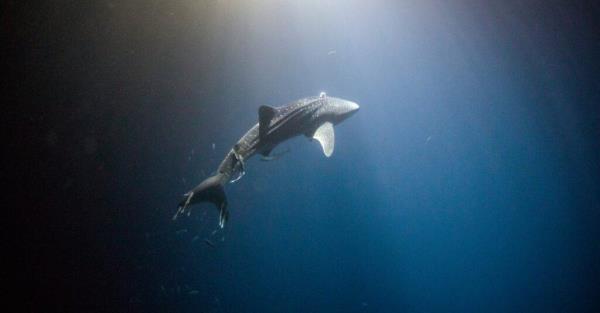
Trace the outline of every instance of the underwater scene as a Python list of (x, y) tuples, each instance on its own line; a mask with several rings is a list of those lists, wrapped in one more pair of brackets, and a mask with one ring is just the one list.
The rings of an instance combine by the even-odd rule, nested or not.
[(18, 191), (7, 192), (19, 232), (12, 234), (17, 259), (19, 308), (31, 312), (600, 312), (600, 44), (599, 3), (552, 1), (422, 1), (128, 0), (124, 1), (48, 1), (35, 4), (12, 0), (2, 5), (2, 36), (6, 53), (7, 136), (6, 152), (18, 156), (5, 165), (17, 172), (11, 180)]

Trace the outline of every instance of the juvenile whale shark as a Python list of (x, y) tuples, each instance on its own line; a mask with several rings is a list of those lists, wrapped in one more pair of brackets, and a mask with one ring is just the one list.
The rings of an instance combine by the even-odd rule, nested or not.
[(333, 153), (335, 139), (333, 126), (345, 120), (359, 110), (359, 105), (354, 102), (328, 96), (323, 92), (317, 97), (310, 97), (298, 100), (280, 107), (260, 106), (258, 112), (259, 122), (244, 134), (232, 148), (220, 164), (215, 175), (209, 177), (184, 195), (173, 218), (190, 213), (190, 205), (202, 202), (210, 202), (217, 206), (220, 213), (219, 218), (219, 226), (223, 228), (228, 218), (227, 200), (223, 186), (228, 182), (234, 182), (240, 179), (245, 173), (245, 162), (257, 153), (267, 157), (276, 146), (286, 140), (300, 135), (304, 135), (319, 142), (326, 157), (330, 157)]

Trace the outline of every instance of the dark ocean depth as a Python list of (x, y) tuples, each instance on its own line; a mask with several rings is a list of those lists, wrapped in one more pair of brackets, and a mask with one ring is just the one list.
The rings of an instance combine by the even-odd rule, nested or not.
[[(16, 284), (4, 284), (19, 295), (19, 306), (30, 312), (600, 312), (600, 74), (599, 4), (558, 1), (302, 1), (155, 0), (151, 1), (50, 1), (38, 4), (9, 1), (1, 6), (5, 77), (5, 153), (13, 157), (5, 164), (12, 174), (5, 209), (18, 230), (9, 232), (16, 261)], [(335, 152), (326, 159), (318, 143), (301, 136), (283, 143), (274, 152), (290, 151), (267, 163), (256, 157), (246, 162), (246, 174), (240, 181), (226, 186), (230, 215), (224, 230), (218, 230), (218, 211), (208, 202), (193, 207), (191, 216), (172, 220), (182, 195), (213, 173), (233, 144), (257, 121), (259, 105), (278, 106), (322, 92), (359, 103), (360, 111), (335, 127)]]

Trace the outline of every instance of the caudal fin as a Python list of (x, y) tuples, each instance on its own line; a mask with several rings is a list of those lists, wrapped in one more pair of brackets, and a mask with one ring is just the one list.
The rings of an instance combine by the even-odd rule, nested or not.
[(222, 181), (222, 174), (218, 174), (208, 178), (183, 196), (183, 198), (180, 202), (177, 211), (173, 217), (173, 221), (180, 216), (185, 214), (189, 215), (191, 212), (191, 205), (202, 202), (212, 202), (219, 210), (219, 226), (223, 228), (228, 218), (227, 201)]

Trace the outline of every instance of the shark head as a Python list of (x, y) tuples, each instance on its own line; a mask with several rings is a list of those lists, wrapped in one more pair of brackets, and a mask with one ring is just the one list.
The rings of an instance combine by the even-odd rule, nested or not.
[(337, 124), (345, 120), (351, 116), (358, 111), (360, 107), (357, 103), (350, 101), (338, 98), (332, 97), (327, 96), (325, 93), (321, 93), (319, 97), (323, 101), (325, 102), (325, 110), (329, 116), (332, 123)]

